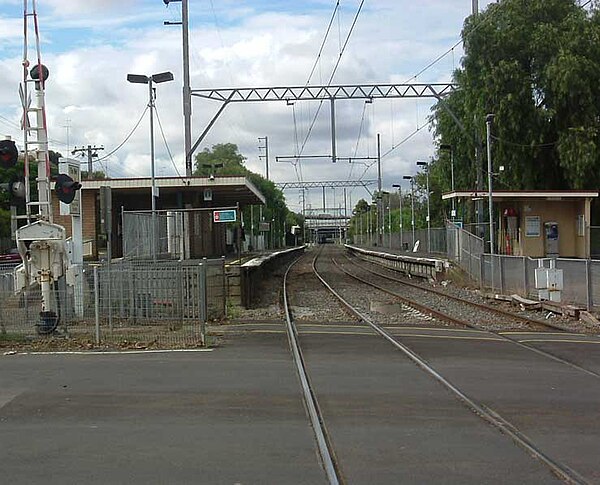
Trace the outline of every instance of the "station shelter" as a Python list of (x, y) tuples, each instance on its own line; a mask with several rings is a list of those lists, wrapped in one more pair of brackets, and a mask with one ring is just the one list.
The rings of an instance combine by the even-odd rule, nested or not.
[[(187, 212), (185, 232), (186, 246), (185, 258), (219, 257), (227, 253), (228, 225), (214, 222), (211, 208), (236, 207), (242, 208), (249, 205), (265, 205), (265, 198), (253, 183), (248, 178), (237, 176), (225, 176), (221, 177), (155, 177), (155, 184), (158, 189), (156, 211), (164, 213), (169, 210)], [(84, 256), (97, 260), (101, 248), (106, 244), (101, 216), (101, 187), (110, 187), (112, 258), (123, 257), (123, 213), (130, 211), (150, 211), (152, 206), (151, 191), (152, 187), (151, 178), (83, 179), (80, 198)], [(53, 197), (54, 221), (66, 228), (67, 236), (71, 235), (71, 216), (59, 216), (58, 201)]]
[[(591, 201), (599, 195), (598, 191), (494, 191), (492, 195), (495, 224), (495, 249), (498, 254), (521, 256), (528, 256), (533, 258), (550, 257), (579, 258), (590, 258), (590, 240)], [(487, 199), (488, 193), (479, 191), (456, 191), (442, 195), (443, 200), (455, 199), (465, 201), (480, 199)]]

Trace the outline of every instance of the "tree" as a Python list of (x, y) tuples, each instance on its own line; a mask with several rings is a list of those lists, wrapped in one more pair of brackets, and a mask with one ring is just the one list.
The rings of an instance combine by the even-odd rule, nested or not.
[[(504, 174), (496, 176), (495, 186), (511, 189), (577, 189), (596, 188), (600, 182), (600, 139), (598, 129), (600, 114), (600, 44), (596, 41), (600, 36), (600, 13), (595, 5), (589, 14), (573, 0), (501, 0), (489, 5), (485, 12), (467, 19), (462, 34), (465, 52), (460, 68), (453, 74), (459, 89), (435, 106), (433, 114), (434, 132), (440, 143), (452, 145), (454, 151), (455, 185), (458, 189), (474, 189), (477, 172), (485, 179), (486, 168), (482, 151), (481, 166), (476, 166), (474, 158), (475, 148), (485, 137), (485, 118), (488, 113), (495, 113), (493, 154), (494, 166), (505, 165)], [(448, 156), (442, 156), (431, 166), (430, 179), (444, 191), (450, 190), (450, 160)], [(447, 109), (456, 115), (464, 127), (464, 132), (455, 122)]]
[[(259, 220), (259, 211), (251, 211), (250, 208), (245, 208), (243, 214), (247, 234), (253, 225), (257, 235), (259, 228), (259, 222), (268, 222), (272, 224), (273, 240), (277, 242), (282, 240), (284, 226), (288, 229), (293, 225), (300, 225), (304, 222), (293, 215), (287, 208), (283, 192), (271, 181), (267, 180), (262, 176), (247, 169), (244, 165), (246, 158), (239, 153), (237, 145), (230, 143), (212, 145), (212, 149), (206, 148), (196, 156), (194, 174), (199, 176), (220, 175), (231, 175), (247, 177), (265, 197), (266, 203), (262, 210), (262, 221)], [(215, 167), (222, 164), (223, 166)]]
[[(11, 237), (10, 213), (8, 209), (10, 202), (10, 194), (0, 190), (0, 207), (5, 209), (0, 211), (0, 237)], [(16, 166), (11, 169), (0, 169), (0, 183), (6, 183), (18, 178), (23, 177), (25, 172), (24, 156), (20, 155)], [(29, 168), (30, 174), (29, 178), (31, 194), (30, 194), (32, 202), (38, 200), (37, 186), (36, 182), (37, 176), (37, 163), (32, 152), (29, 155)], [(62, 157), (61, 153), (50, 150), (49, 155), (51, 174), (53, 176), (58, 174), (58, 160)], [(17, 208), (20, 213), (25, 213), (24, 205), (25, 201)]]
[[(245, 175), (250, 172), (243, 166), (246, 158), (238, 152), (238, 146), (232, 143), (227, 143), (213, 145), (212, 149), (205, 148), (204, 150), (196, 155), (195, 168), (194, 175), (203, 176), (207, 176), (217, 173), (221, 175)], [(222, 165), (222, 167), (214, 167), (217, 165)]]

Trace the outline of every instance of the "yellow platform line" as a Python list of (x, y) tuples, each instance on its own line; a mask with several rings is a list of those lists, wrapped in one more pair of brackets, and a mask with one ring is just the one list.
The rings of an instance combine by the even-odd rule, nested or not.
[(560, 336), (571, 335), (575, 336), (582, 335), (578, 333), (560, 332), (545, 332), (525, 331), (507, 331), (503, 332), (499, 332), (500, 334), (505, 335), (526, 335), (530, 334), (539, 335), (562, 335)]
[(545, 343), (543, 342), (550, 343), (581, 343), (594, 344), (599, 345), (600, 341), (596, 340), (580, 340), (558, 339), (526, 339), (524, 340), (519, 340), (519, 342), (524, 343), (538, 342)]

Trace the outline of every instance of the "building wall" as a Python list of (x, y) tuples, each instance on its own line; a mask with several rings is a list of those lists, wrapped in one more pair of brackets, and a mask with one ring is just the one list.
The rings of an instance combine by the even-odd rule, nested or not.
[[(96, 226), (97, 222), (96, 191), (81, 191), (82, 199), (81, 203), (82, 213), (82, 224), (83, 242), (92, 241), (92, 258), (96, 259), (97, 255)], [(52, 203), (54, 218), (54, 222), (65, 227), (67, 233), (67, 237), (71, 237), (72, 233), (71, 220), (71, 216), (60, 216), (59, 202), (52, 190)]]
[[(544, 222), (557, 222), (559, 229), (559, 257), (567, 257), (586, 258), (589, 254), (589, 243), (590, 203), (584, 200), (561, 200), (553, 201), (532, 199), (509, 202), (505, 201), (498, 204), (502, 215), (505, 209), (510, 208), (518, 209), (520, 254), (532, 257), (545, 257), (545, 231)], [(527, 236), (527, 217), (539, 217), (540, 225), (539, 236)], [(585, 215), (585, 228), (583, 236), (578, 234), (578, 215)]]

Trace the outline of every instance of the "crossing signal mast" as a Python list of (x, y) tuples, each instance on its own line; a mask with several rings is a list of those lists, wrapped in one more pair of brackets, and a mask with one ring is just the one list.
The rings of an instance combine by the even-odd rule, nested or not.
[[(57, 282), (63, 276), (67, 275), (67, 283), (73, 284), (74, 277), (67, 259), (66, 242), (66, 233), (65, 228), (53, 222), (50, 187), (51, 177), (45, 104), (45, 83), (49, 76), (49, 70), (42, 63), (41, 58), (39, 28), (36, 0), (23, 0), (24, 22), (23, 79), (20, 89), (23, 111), (22, 126), (24, 138), (24, 186), (26, 214), (17, 218), (26, 219), (26, 224), (16, 230), (17, 247), (23, 262), (15, 271), (15, 291), (19, 292), (35, 285), (40, 288), (42, 297), (39, 321), (35, 324), (38, 334), (52, 334), (56, 329), (60, 319), (60, 309)], [(68, 203), (72, 202), (76, 191), (82, 186), (64, 173), (57, 177), (56, 190), (59, 200)], [(37, 163), (37, 181), (38, 201), (31, 201), (29, 161), (31, 154)], [(17, 162), (13, 159), (15, 150), (6, 140), (0, 147), (0, 164)], [(29, 58), (31, 25), (33, 27), (35, 51), (37, 59), (32, 68)], [(35, 106), (31, 106), (31, 96), (29, 86), (34, 85)], [(34, 120), (28, 119), (31, 113)]]

